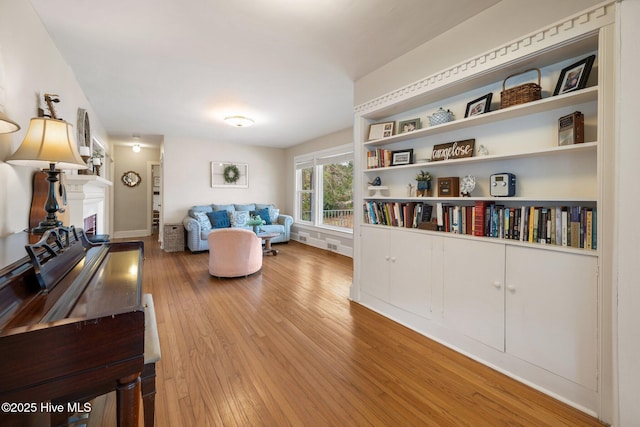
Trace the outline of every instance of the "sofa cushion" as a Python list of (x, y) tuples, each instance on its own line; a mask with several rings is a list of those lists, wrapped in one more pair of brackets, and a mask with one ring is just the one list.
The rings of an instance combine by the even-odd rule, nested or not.
[(235, 210), (238, 211), (251, 211), (256, 209), (255, 204), (253, 203), (249, 204), (234, 204)]
[(212, 207), (208, 205), (197, 205), (191, 207), (188, 212), (188, 215), (196, 219), (195, 212), (201, 212), (205, 213), (213, 211)]
[(265, 221), (265, 225), (269, 225), (273, 222), (270, 220), (270, 216), (268, 208), (263, 208), (265, 209), (262, 209), (251, 211), (251, 215), (254, 216), (260, 216), (261, 219)]
[(225, 210), (229, 212), (234, 212), (235, 210), (235, 208), (233, 204), (221, 205), (223, 204), (213, 204), (213, 210), (216, 211)]
[(199, 211), (194, 211), (192, 216), (196, 219), (200, 225), (202, 231), (207, 231), (211, 229), (212, 225), (207, 213)]
[(242, 227), (246, 226), (246, 223), (250, 216), (249, 215), (249, 211), (242, 211), (238, 210), (230, 213), (229, 214), (231, 225), (231, 226), (235, 228)]
[(226, 210), (221, 210), (208, 213), (206, 213), (211, 223), (212, 228), (216, 229), (219, 228), (228, 228), (230, 225), (229, 216)]

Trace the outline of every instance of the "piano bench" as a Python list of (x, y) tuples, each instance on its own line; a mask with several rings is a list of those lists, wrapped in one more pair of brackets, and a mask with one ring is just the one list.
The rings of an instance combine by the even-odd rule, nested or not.
[(147, 293), (143, 295), (142, 302), (145, 312), (145, 327), (144, 350), (144, 367), (141, 376), (141, 391), (144, 415), (144, 427), (153, 427), (154, 423), (156, 384), (155, 386), (156, 371), (155, 364), (159, 361), (161, 356), (159, 338), (152, 295)]

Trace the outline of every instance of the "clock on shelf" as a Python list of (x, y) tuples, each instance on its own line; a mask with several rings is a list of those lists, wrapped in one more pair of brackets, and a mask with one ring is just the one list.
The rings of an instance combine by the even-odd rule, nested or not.
[(460, 187), (461, 193), (463, 197), (470, 197), (470, 193), (475, 189), (476, 184), (476, 180), (475, 176), (469, 175), (468, 175), (464, 177), (463, 176)]

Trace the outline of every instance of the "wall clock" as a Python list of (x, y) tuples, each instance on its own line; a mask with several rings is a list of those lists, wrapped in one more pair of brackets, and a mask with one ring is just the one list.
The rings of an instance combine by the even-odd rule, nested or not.
[(86, 110), (78, 107), (77, 120), (77, 140), (79, 146), (91, 147), (91, 132), (89, 118), (88, 114)]
[(124, 184), (125, 185), (129, 187), (134, 187), (140, 184), (141, 180), (141, 176), (136, 172), (132, 171), (127, 171), (129, 172), (125, 172), (122, 176), (121, 179)]

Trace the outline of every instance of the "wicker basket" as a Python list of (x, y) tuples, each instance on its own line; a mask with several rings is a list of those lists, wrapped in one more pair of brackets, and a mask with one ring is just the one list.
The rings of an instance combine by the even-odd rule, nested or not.
[[(501, 108), (505, 108), (541, 99), (541, 88), (540, 84), (541, 80), (541, 73), (539, 69), (533, 68), (508, 76), (503, 82), (501, 96)], [(510, 78), (530, 72), (531, 71), (536, 71), (538, 75), (538, 84), (534, 83), (529, 83), (508, 89), (505, 88), (506, 82)]]

